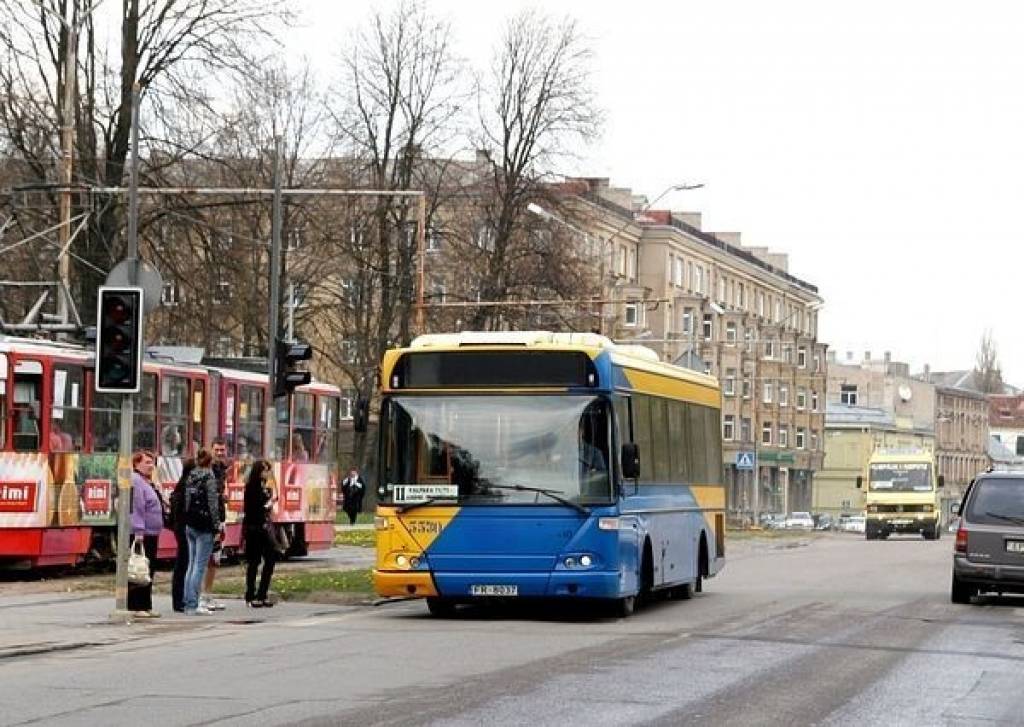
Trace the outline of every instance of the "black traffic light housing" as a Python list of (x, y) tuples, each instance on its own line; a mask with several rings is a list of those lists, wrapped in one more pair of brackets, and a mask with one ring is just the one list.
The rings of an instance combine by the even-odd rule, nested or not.
[(312, 356), (312, 345), (299, 341), (288, 342), (279, 341), (277, 344), (275, 364), (275, 397), (281, 397), (291, 393), (297, 387), (311, 383), (311, 375), (309, 371), (296, 368), (297, 363), (310, 360)]
[(95, 380), (94, 387), (98, 393), (138, 393), (141, 387), (143, 290), (137, 287), (118, 287), (100, 286), (97, 309)]

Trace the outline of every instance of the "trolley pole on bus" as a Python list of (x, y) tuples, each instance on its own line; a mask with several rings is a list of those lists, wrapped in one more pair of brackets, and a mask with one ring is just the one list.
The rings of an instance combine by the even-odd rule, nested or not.
[[(117, 469), (117, 527), (115, 591), (115, 609), (111, 616), (112, 620), (127, 620), (131, 615), (127, 609), (127, 570), (129, 530), (129, 513), (132, 506), (132, 472), (133, 394), (122, 393), (119, 451)], [(136, 286), (139, 276), (139, 265), (137, 231), (138, 213), (138, 171), (139, 161), (138, 142), (141, 90), (136, 82), (132, 96), (131, 161), (129, 188), (129, 208), (127, 232), (127, 259), (129, 263), (129, 285)], [(142, 314), (140, 309), (139, 327), (142, 328)]]

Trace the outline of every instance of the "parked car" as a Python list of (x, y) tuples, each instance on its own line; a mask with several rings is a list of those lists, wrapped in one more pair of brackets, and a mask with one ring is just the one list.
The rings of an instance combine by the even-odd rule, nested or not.
[(785, 529), (803, 529), (812, 530), (814, 527), (814, 520), (809, 512), (794, 512), (785, 519)]
[(978, 476), (968, 488), (961, 505), (956, 511), (959, 516), (959, 523), (954, 546), (951, 591), (951, 602), (968, 604), (973, 596), (986, 592), (1005, 592), (1024, 593), (1024, 474), (1004, 472), (988, 472)]
[(844, 515), (839, 518), (837, 529), (842, 532), (864, 533), (866, 528), (866, 518), (861, 515)]
[(763, 528), (768, 529), (781, 529), (785, 527), (786, 516), (784, 514), (776, 513), (763, 513), (760, 518), (760, 523)]
[(825, 531), (834, 529), (835, 521), (832, 515), (825, 513), (814, 516), (814, 530)]

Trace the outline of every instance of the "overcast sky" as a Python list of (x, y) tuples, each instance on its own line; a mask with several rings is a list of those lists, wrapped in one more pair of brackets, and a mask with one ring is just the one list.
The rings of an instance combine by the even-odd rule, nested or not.
[[(706, 189), (669, 195), (665, 207), (702, 211), (707, 231), (741, 230), (745, 244), (767, 245), (790, 255), (790, 272), (817, 285), (826, 301), (819, 336), (843, 357), (846, 350), (892, 353), (918, 370), (926, 361), (934, 369), (971, 368), (983, 329), (993, 330), (1007, 380), (1024, 384), (1024, 337), (1018, 333), (1021, 252), (1019, 214), (1024, 193), (1024, 7), (1014, 3), (890, 2), (692, 1), (614, 3), (566, 0), (542, 4), (545, 11), (577, 17), (595, 52), (594, 81), (607, 120), (603, 137), (587, 151), (578, 172), (604, 177), (652, 198), (674, 182), (704, 182)], [(290, 32), (288, 47), (327, 72), (348, 31), (375, 7), (391, 7), (382, 2), (303, 0), (306, 26)], [(504, 13), (531, 3), (434, 0), (427, 7), (452, 20), (461, 55), (479, 68), (486, 65)]]

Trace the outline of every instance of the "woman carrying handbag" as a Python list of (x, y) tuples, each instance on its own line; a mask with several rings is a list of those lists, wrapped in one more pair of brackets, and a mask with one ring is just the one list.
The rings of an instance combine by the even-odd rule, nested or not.
[[(137, 618), (158, 618), (161, 614), (153, 609), (152, 598), (153, 575), (156, 562), (159, 536), (164, 524), (164, 507), (161, 498), (152, 482), (152, 476), (155, 465), (155, 458), (151, 452), (139, 450), (133, 456), (131, 528), (134, 540), (141, 541), (143, 554), (148, 560), (149, 578), (147, 583), (138, 576), (128, 585), (126, 607)], [(133, 545), (133, 553), (137, 550), (137, 546)]]
[[(269, 517), (276, 499), (271, 488), (272, 472), (271, 464), (265, 460), (257, 460), (252, 465), (249, 472), (244, 493), (244, 514), (245, 546), (247, 565), (245, 599), (247, 606), (255, 608), (271, 607), (275, 604), (267, 599), (277, 555), (276, 546), (270, 535), (269, 529), (275, 527)], [(262, 560), (263, 567), (258, 590), (256, 588), (256, 577)]]

